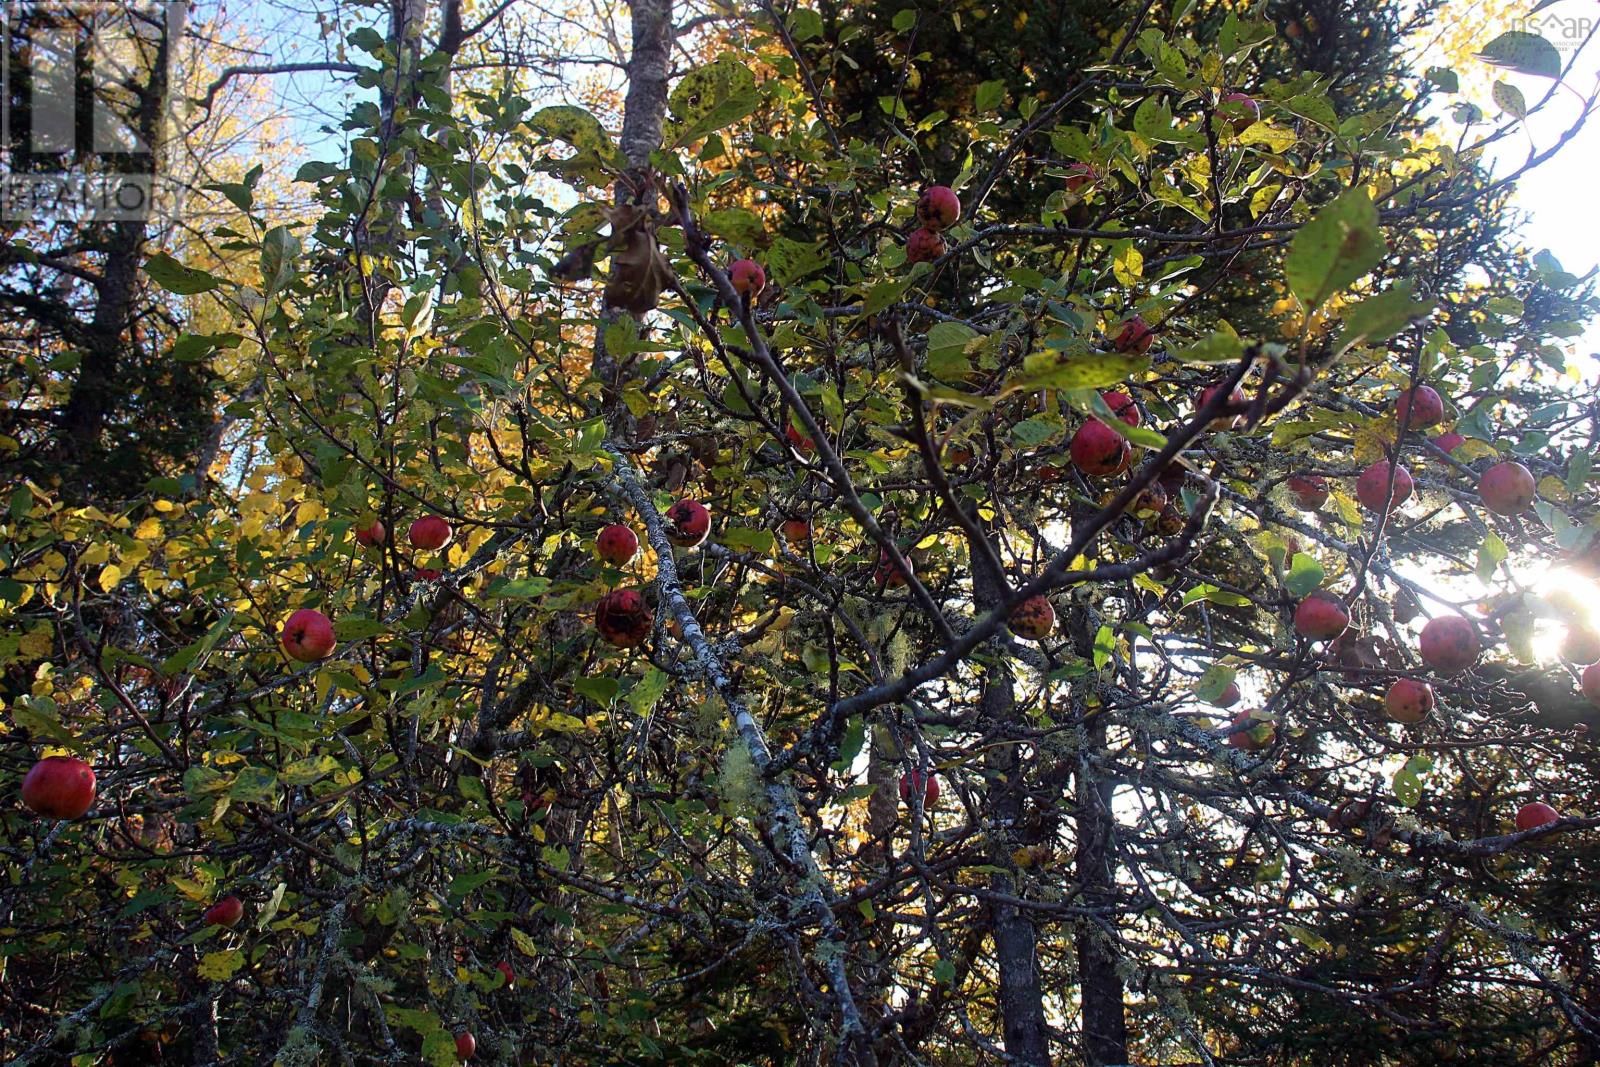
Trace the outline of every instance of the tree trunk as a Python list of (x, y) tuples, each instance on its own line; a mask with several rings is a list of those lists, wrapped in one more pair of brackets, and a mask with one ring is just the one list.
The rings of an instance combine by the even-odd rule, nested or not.
[[(1127, 1063), (1127, 1034), (1123, 998), (1123, 984), (1117, 969), (1118, 955), (1108, 932), (1087, 921), (1080, 925), (1075, 939), (1079, 972), (1084, 1061), (1090, 1067)], [(1081, 902), (1088, 907), (1115, 902), (1115, 865), (1111, 842), (1113, 827), (1111, 804), (1114, 783), (1098, 778), (1088, 762), (1105, 752), (1106, 728), (1103, 714), (1094, 714), (1087, 727), (1088, 751), (1077, 778), (1077, 836), (1076, 871)], [(1107, 922), (1115, 922), (1108, 913)]]
[[(998, 994), (1005, 1050), (1013, 1063), (1034, 1067), (1047, 1067), (1051, 1063), (1048, 1028), (1044, 1013), (1037, 954), (1037, 932), (1030, 916), (1017, 906), (996, 902), (989, 908), (999, 972)], [(1009, 868), (1016, 835), (1022, 824), (1025, 789), (1016, 745), (1003, 743), (990, 745), (985, 760), (990, 782), (987, 795), (987, 829), (996, 868)], [(987, 669), (980, 704), (980, 718), (985, 728), (1004, 737), (1019, 725), (1012, 676), (1004, 664)], [(995, 573), (980, 545), (968, 546), (974, 578), (974, 602), (979, 615), (998, 605), (1005, 593), (1004, 575)], [(989, 877), (991, 891), (1015, 897), (1018, 883), (1009, 872), (998, 871)], [(999, 545), (991, 540), (998, 558)]]

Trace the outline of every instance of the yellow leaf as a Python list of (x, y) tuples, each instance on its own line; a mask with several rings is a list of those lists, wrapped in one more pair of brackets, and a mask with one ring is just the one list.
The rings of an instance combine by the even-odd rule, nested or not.
[(1552, 502), (1561, 503), (1570, 500), (1570, 495), (1561, 479), (1551, 476), (1544, 476), (1538, 483), (1537, 489), (1540, 496)]
[(157, 519), (150, 517), (142, 521), (133, 535), (139, 540), (143, 541), (159, 539), (162, 535), (163, 529), (161, 522)]
[(107, 564), (102, 568), (98, 580), (99, 587), (105, 592), (110, 593), (121, 580), (123, 573), (120, 567), (115, 564)]
[(108, 561), (110, 552), (109, 545), (103, 542), (99, 542), (90, 546), (80, 557), (80, 562), (85, 566), (98, 566)]

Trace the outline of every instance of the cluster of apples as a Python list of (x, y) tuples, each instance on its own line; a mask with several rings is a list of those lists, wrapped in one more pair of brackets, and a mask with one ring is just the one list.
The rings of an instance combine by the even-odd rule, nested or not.
[(961, 216), (961, 205), (957, 194), (947, 185), (935, 185), (927, 188), (920, 197), (915, 208), (916, 219), (921, 225), (908, 236), (906, 243), (906, 257), (909, 264), (935, 261), (946, 254), (947, 248), (943, 232), (956, 223)]
[[(596, 604), (594, 626), (601, 637), (617, 647), (628, 648), (642, 644), (652, 632), (654, 620), (653, 613), (641, 592), (637, 589), (621, 588), (604, 595)], [(663, 514), (666, 535), (673, 544), (683, 548), (694, 548), (704, 543), (709, 533), (711, 517), (708, 509), (699, 501), (686, 497), (672, 504)], [(595, 549), (598, 558), (615, 567), (626, 567), (635, 557), (639, 547), (638, 535), (625, 524), (609, 524), (596, 536)]]
[[(1471, 669), (1484, 648), (1479, 628), (1465, 616), (1450, 614), (1429, 619), (1419, 635), (1417, 652), (1424, 665), (1437, 675), (1452, 676)], [(1513, 461), (1502, 461), (1487, 468), (1478, 479), (1478, 495), (1487, 510), (1506, 516), (1521, 514), (1535, 499), (1536, 482), (1526, 467)], [(1339, 596), (1324, 590), (1315, 590), (1298, 602), (1292, 624), (1299, 635), (1311, 641), (1338, 643), (1346, 634), (1350, 623), (1348, 608)], [(1415, 481), (1404, 467), (1380, 459), (1364, 470), (1355, 483), (1356, 498), (1366, 509), (1380, 514), (1411, 497)], [(1429, 682), (1411, 677), (1394, 680), (1385, 694), (1384, 711), (1391, 720), (1411, 726), (1423, 722), (1436, 707), (1437, 697)], [(1432, 386), (1420, 385), (1401, 391), (1392, 409), (1397, 425), (1421, 431), (1437, 426), (1444, 418), (1444, 401)], [(1600, 641), (1582, 633), (1562, 648), (1567, 657), (1587, 664), (1582, 675), (1582, 692), (1591, 703), (1600, 708)], [(1243, 751), (1255, 752), (1273, 743), (1275, 730), (1256, 710), (1236, 714), (1228, 728), (1228, 743)], [(1285, 484), (1297, 508), (1310, 512), (1319, 511), (1329, 499), (1328, 480), (1310, 473), (1290, 477)], [(1530, 830), (1556, 821), (1561, 817), (1550, 805), (1537, 802), (1524, 805), (1516, 814), (1517, 830)], [(1432, 442), (1448, 455), (1466, 440), (1454, 431), (1438, 434)], [(1235, 685), (1215, 703), (1226, 708), (1240, 699)]]

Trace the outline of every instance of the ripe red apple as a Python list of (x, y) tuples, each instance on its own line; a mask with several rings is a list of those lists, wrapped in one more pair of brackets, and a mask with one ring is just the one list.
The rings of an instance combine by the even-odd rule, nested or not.
[(649, 637), (653, 623), (653, 614), (639, 591), (631, 589), (618, 589), (601, 598), (597, 603), (595, 615), (595, 628), (602, 638), (619, 647), (626, 648), (637, 646)]
[(913, 770), (901, 776), (898, 786), (899, 795), (903, 802), (910, 803), (916, 789), (923, 790), (923, 808), (932, 808), (940, 795), (940, 787), (935, 777), (920, 770)]
[(415, 548), (425, 550), (433, 550), (443, 547), (451, 541), (452, 529), (448, 521), (439, 516), (429, 515), (416, 520), (411, 524), (408, 536), (410, 544)]
[(603, 528), (599, 533), (596, 540), (596, 553), (604, 561), (618, 567), (626, 566), (635, 556), (639, 547), (638, 537), (632, 529), (627, 526), (619, 524), (611, 524)]
[(1101, 392), (1101, 396), (1114, 415), (1126, 424), (1132, 426), (1139, 426), (1142, 421), (1142, 414), (1131, 396), (1119, 391)]
[(947, 229), (959, 219), (961, 212), (961, 204), (957, 195), (949, 186), (935, 185), (926, 189), (917, 202), (915, 211), (917, 219), (924, 228), (937, 232)]
[(671, 505), (665, 514), (667, 520), (666, 529), (667, 538), (680, 547), (693, 548), (704, 542), (709, 531), (710, 519), (708, 510), (693, 498), (684, 498)]
[(1600, 634), (1586, 626), (1569, 626), (1564, 636), (1560, 651), (1561, 658), (1577, 665), (1592, 665), (1600, 660)]
[(1035, 595), (1026, 599), (1013, 610), (1008, 620), (1008, 626), (1015, 635), (1027, 640), (1042, 641), (1050, 635), (1055, 626), (1055, 612), (1049, 599), (1043, 595)]
[(1396, 425), (1407, 425), (1409, 429), (1418, 430), (1430, 428), (1442, 421), (1444, 414), (1443, 402), (1437, 391), (1427, 385), (1419, 385), (1399, 393), (1395, 406)]
[(1557, 821), (1561, 818), (1559, 812), (1548, 804), (1541, 802), (1532, 802), (1522, 805), (1518, 810), (1515, 817), (1516, 830), (1520, 832), (1536, 829)]
[(1600, 663), (1595, 663), (1585, 668), (1581, 676), (1581, 688), (1582, 694), (1589, 702), (1593, 706), (1600, 708)]
[(1492, 466), (1481, 475), (1478, 485), (1478, 491), (1484, 504), (1490, 511), (1503, 516), (1515, 516), (1526, 510), (1536, 496), (1536, 483), (1533, 475), (1526, 467), (1516, 461), (1505, 461)]
[(1075, 162), (1068, 165), (1065, 169), (1067, 176), (1065, 180), (1065, 187), (1067, 191), (1075, 193), (1080, 192), (1084, 187), (1097, 181), (1099, 176), (1096, 170), (1092, 165), (1081, 162)]
[(497, 969), (505, 980), (506, 988), (512, 988), (515, 986), (516, 978), (515, 972), (509, 962), (504, 960), (497, 964)]
[(1316, 475), (1296, 475), (1286, 480), (1286, 486), (1295, 499), (1296, 506), (1301, 510), (1311, 512), (1319, 511), (1329, 499), (1329, 487), (1326, 479)]
[(26, 774), (21, 785), (21, 798), (26, 807), (43, 817), (60, 820), (74, 820), (84, 815), (93, 804), (96, 794), (95, 774), (88, 764), (74, 757), (57, 755), (39, 759)]
[(1240, 92), (1231, 92), (1221, 97), (1217, 108), (1218, 112), (1228, 120), (1236, 132), (1242, 133), (1260, 118), (1260, 104), (1247, 94)]
[(1424, 626), (1419, 639), (1419, 651), (1422, 659), (1430, 668), (1445, 674), (1455, 674), (1467, 669), (1476, 661), (1481, 649), (1481, 642), (1477, 629), (1471, 621), (1459, 615), (1447, 615), (1432, 619)]
[(1247, 708), (1236, 714), (1230, 722), (1227, 743), (1242, 752), (1257, 752), (1270, 746), (1275, 739), (1275, 724), (1269, 720), (1256, 718), (1256, 712)]
[[(897, 589), (908, 585), (908, 575), (899, 568), (885, 550), (880, 549), (880, 557), (875, 572), (876, 581), (880, 589)], [(908, 566), (914, 571), (914, 566), (908, 556), (906, 560)]]
[[(1243, 414), (1221, 415), (1209, 424), (1212, 429), (1223, 430), (1237, 428), (1243, 420)], [(1222, 383), (1216, 383), (1202, 390), (1197, 403), (1197, 409), (1204, 408), (1223, 387)], [(1235, 386), (1229, 395), (1227, 403), (1230, 408), (1236, 409), (1246, 407), (1247, 399), (1241, 387)]]
[(1467, 441), (1464, 436), (1454, 431), (1446, 431), (1433, 438), (1432, 443), (1447, 454), (1451, 453)]
[(1349, 622), (1349, 615), (1342, 601), (1334, 594), (1321, 590), (1316, 590), (1302, 599), (1294, 614), (1294, 627), (1299, 634), (1311, 640), (1326, 640), (1336, 637), (1347, 629)]
[(470, 1032), (462, 1032), (455, 1036), (455, 1046), (458, 1058), (462, 1060), (470, 1060), (475, 1056), (476, 1044), (474, 1035)]
[(1414, 724), (1422, 722), (1435, 706), (1436, 701), (1434, 692), (1429, 684), (1416, 680), (1401, 678), (1392, 684), (1385, 698), (1385, 712), (1391, 720), (1405, 724)]
[(327, 657), (335, 647), (336, 641), (333, 625), (330, 619), (320, 611), (302, 608), (292, 613), (283, 626), (280, 636), (280, 642), (284, 650), (291, 658), (303, 662), (313, 662)]
[(205, 924), (231, 927), (237, 924), (243, 916), (244, 908), (242, 901), (237, 896), (230, 894), (219, 899), (204, 911), (202, 920)]
[(1122, 323), (1117, 334), (1112, 338), (1112, 346), (1115, 351), (1126, 354), (1142, 354), (1148, 351), (1153, 342), (1154, 334), (1141, 315), (1135, 314)]
[(355, 527), (353, 532), (356, 542), (363, 547), (370, 547), (384, 543), (387, 538), (387, 529), (380, 519), (374, 518), (370, 523)]
[(926, 228), (920, 228), (910, 233), (906, 243), (906, 258), (908, 263), (931, 262), (937, 260), (945, 255), (947, 250), (946, 242), (939, 232)]
[[(1359, 502), (1368, 509), (1378, 513), (1383, 511), (1390, 480), (1390, 461), (1380, 460), (1371, 465), (1357, 478), (1356, 495)], [(1410, 497), (1413, 491), (1414, 483), (1408, 471), (1402, 466), (1395, 466), (1392, 491), (1392, 504), (1397, 507)]]
[(794, 546), (802, 546), (809, 545), (812, 539), (812, 530), (808, 521), (800, 518), (786, 519), (780, 526), (780, 531), (785, 540)]
[(815, 450), (815, 442), (791, 421), (785, 428), (785, 438), (798, 453), (809, 454)]
[(1237, 704), (1242, 698), (1241, 690), (1236, 682), (1230, 682), (1216, 699), (1211, 703), (1220, 708), (1228, 708)]
[(412, 576), (414, 580), (427, 582), (436, 581), (442, 578), (443, 574), (442, 570), (431, 568), (419, 568), (414, 568)]
[(763, 267), (752, 259), (745, 258), (734, 261), (729, 268), (729, 279), (733, 288), (748, 301), (759, 295), (765, 287), (766, 279)]
[(1127, 468), (1131, 459), (1131, 447), (1128, 442), (1108, 426), (1092, 418), (1077, 429), (1069, 445), (1069, 455), (1074, 465), (1089, 476), (1102, 477), (1114, 475)]

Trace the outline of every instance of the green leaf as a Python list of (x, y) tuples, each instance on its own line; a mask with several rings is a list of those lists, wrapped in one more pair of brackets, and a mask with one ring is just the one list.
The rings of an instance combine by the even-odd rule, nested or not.
[(208, 654), (220, 639), (230, 628), (235, 612), (231, 609), (224, 613), (202, 638), (167, 658), (160, 667), (161, 673), (170, 677), (187, 671), (194, 662)]
[(864, 716), (852, 716), (847, 722), (840, 743), (838, 759), (832, 764), (834, 770), (843, 773), (847, 772), (863, 748), (866, 735), (866, 725)]
[(1378, 211), (1364, 188), (1348, 191), (1325, 207), (1296, 235), (1285, 263), (1285, 274), (1292, 291), (1308, 309), (1314, 309), (1370, 272), (1383, 258), (1388, 247), (1379, 227)]
[(221, 334), (185, 334), (177, 339), (168, 353), (169, 357), (178, 362), (201, 362), (219, 349), (230, 349), (236, 347), (242, 340), (242, 336), (236, 333), (223, 333)]
[(1028, 448), (1034, 448), (1064, 433), (1066, 426), (1065, 420), (1055, 412), (1033, 416), (1017, 423), (1011, 429), (1011, 436), (1019, 445)]
[(1431, 298), (1419, 300), (1412, 298), (1413, 282), (1405, 278), (1387, 290), (1370, 297), (1343, 311), (1344, 327), (1340, 335), (1337, 348), (1343, 350), (1360, 343), (1380, 342), (1392, 337), (1414, 321), (1430, 313), (1436, 304)]
[(1330, 131), (1336, 131), (1339, 125), (1338, 115), (1331, 102), (1325, 95), (1318, 93), (1306, 93), (1291, 98), (1281, 104), (1283, 108)]
[(796, 8), (791, 15), (791, 32), (796, 41), (802, 42), (821, 36), (824, 31), (824, 24), (819, 14), (808, 8)]
[(1297, 597), (1305, 597), (1322, 585), (1325, 575), (1322, 565), (1314, 557), (1302, 552), (1294, 555), (1289, 572), (1285, 579), (1285, 586), (1290, 593)]
[(1216, 330), (1208, 336), (1186, 346), (1174, 353), (1177, 359), (1186, 362), (1209, 363), (1222, 363), (1235, 362), (1243, 356), (1245, 341), (1237, 334), (1229, 330)]
[(1455, 70), (1445, 67), (1434, 66), (1427, 69), (1425, 76), (1428, 81), (1447, 93), (1455, 93), (1459, 91), (1459, 78)]
[(284, 288), (293, 277), (302, 248), (300, 240), (285, 226), (280, 225), (272, 228), (264, 235), (260, 260), (263, 296), (269, 299)]
[(644, 716), (649, 714), (655, 705), (666, 692), (670, 683), (669, 676), (657, 668), (651, 666), (645, 674), (630, 690), (627, 697), (628, 704), (637, 715)]
[(1476, 561), (1476, 575), (1481, 582), (1487, 583), (1491, 581), (1498, 567), (1508, 556), (1508, 547), (1498, 535), (1490, 531), (1478, 549)]
[(616, 697), (620, 691), (620, 683), (616, 678), (608, 676), (582, 678), (574, 682), (573, 689), (578, 693), (603, 706), (609, 705)]
[(279, 779), (287, 785), (298, 786), (308, 785), (332, 773), (339, 768), (338, 760), (327, 754), (306, 757), (287, 764), (279, 774)]
[(745, 246), (752, 246), (760, 243), (765, 236), (765, 226), (759, 215), (752, 211), (742, 208), (728, 208), (708, 211), (700, 216), (702, 228), (708, 233)]
[(1100, 670), (1104, 668), (1109, 661), (1115, 648), (1114, 630), (1110, 624), (1102, 624), (1095, 636), (1093, 647), (1092, 658), (1095, 669)]
[(1045, 389), (1099, 389), (1123, 382), (1149, 368), (1149, 357), (1090, 350), (1076, 353), (1036, 353), (1025, 357), (1023, 367), (1006, 382), (1004, 393)]
[(966, 355), (966, 346), (981, 335), (970, 327), (958, 322), (939, 322), (927, 332), (927, 372), (934, 377), (946, 380), (962, 380), (971, 372), (971, 364)]
[(1220, 664), (1212, 664), (1202, 675), (1196, 685), (1195, 692), (1196, 698), (1207, 703), (1215, 703), (1235, 680), (1237, 673), (1235, 668)]
[(1477, 58), (1490, 65), (1524, 74), (1550, 78), (1559, 78), (1562, 70), (1562, 60), (1559, 52), (1555, 46), (1537, 34), (1519, 31), (1510, 31), (1497, 37), (1476, 54)]
[(187, 267), (165, 253), (157, 253), (146, 260), (143, 272), (162, 288), (177, 295), (196, 295), (216, 289), (224, 284), (224, 280), (205, 271)]
[(676, 148), (704, 137), (750, 115), (760, 105), (760, 95), (754, 72), (734, 55), (725, 53), (712, 62), (693, 70), (678, 81), (669, 98), (668, 105), (675, 122), (670, 143)]
[(358, 640), (378, 635), (387, 631), (387, 625), (380, 620), (357, 616), (346, 616), (339, 619), (335, 624), (335, 633), (339, 640), (344, 641)]
[(1007, 91), (1006, 82), (998, 80), (981, 82), (975, 93), (975, 108), (977, 113), (983, 114), (997, 109), (1006, 100)]
[(254, 924), (256, 931), (264, 930), (280, 910), (287, 886), (285, 882), (279, 882), (266, 902), (258, 912)]
[(1410, 758), (1396, 773), (1393, 780), (1393, 792), (1397, 801), (1405, 807), (1414, 807), (1420, 799), (1423, 785), (1420, 777), (1433, 768), (1433, 760), (1425, 755), (1418, 755)]
[(1491, 95), (1495, 103), (1505, 112), (1519, 119), (1527, 117), (1528, 109), (1524, 96), (1518, 88), (1504, 81), (1497, 81), (1492, 88)]
[(492, 595), (501, 598), (531, 598), (541, 596), (548, 592), (551, 587), (551, 582), (548, 578), (535, 576), (505, 582), (492, 590)]
[(195, 970), (199, 977), (208, 981), (226, 981), (232, 978), (246, 963), (245, 953), (237, 949), (227, 949), (205, 954)]
[(1281, 928), (1297, 941), (1314, 951), (1327, 951), (1332, 947), (1328, 941), (1314, 931), (1306, 927), (1294, 924), (1284, 923)]

